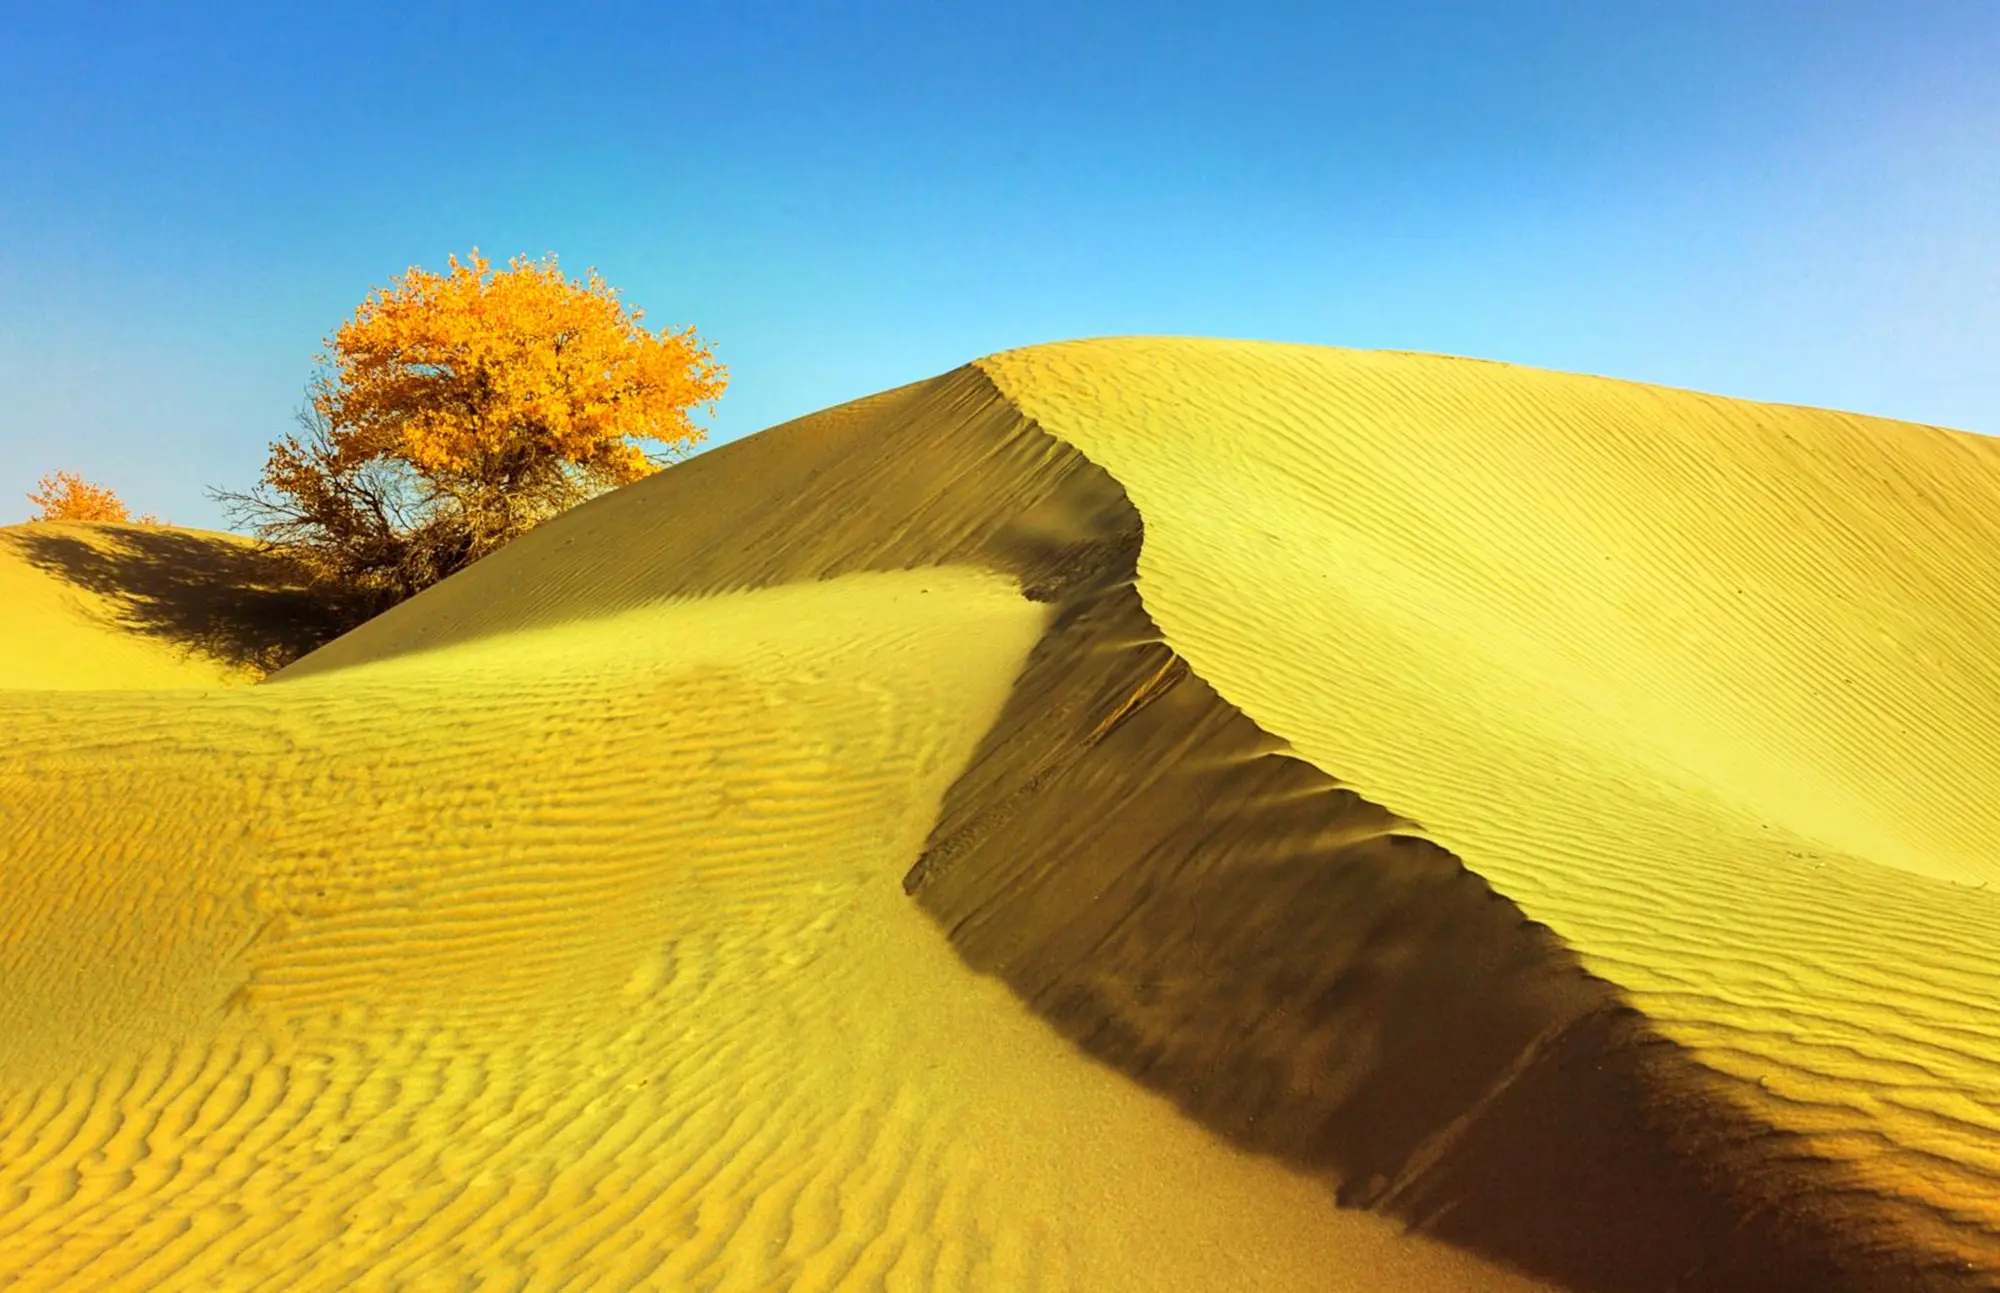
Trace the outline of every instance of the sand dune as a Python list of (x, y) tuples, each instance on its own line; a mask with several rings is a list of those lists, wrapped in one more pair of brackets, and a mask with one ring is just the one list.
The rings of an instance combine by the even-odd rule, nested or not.
[(931, 824), (938, 797), (994, 714), (1048, 615), (999, 575), (960, 567), (838, 580), (630, 611), (255, 690), (178, 695), (5, 693), (9, 992), (0, 1005), (0, 1266), (11, 1288), (287, 1287), (1042, 1288), (1164, 1287), (1173, 1271), (1212, 1270), (1236, 1287), (1291, 1287), (1354, 1266), (1406, 1288), (1447, 1287), (1468, 1264), (1444, 1250), (1412, 1250), (1386, 1225), (1330, 1215), (1312, 1181), (1216, 1145), (1164, 1102), (1078, 1060), (998, 986), (970, 974), (896, 885)]
[(259, 556), (254, 545), (241, 536), (182, 528), (111, 523), (39, 522), (0, 528), (0, 687), (50, 690), (155, 689), (249, 685), (292, 655), (295, 643), (324, 640), (325, 615), (304, 595), (298, 580)]
[[(1414, 819), (1626, 996), (1744, 1118), (1797, 1136), (1782, 1151), (1745, 1145), (1725, 1165), (1759, 1207), (1825, 1217), (1846, 1242), (1917, 1247), (2000, 1283), (2000, 808), (2000, 580), (2000, 442), (1935, 429), (1474, 362), (1284, 347), (1131, 340), (1014, 352), (983, 365), (1017, 406), (1121, 480), (1148, 521), (1139, 587), (1149, 610), (1199, 675), (1302, 757)], [(1794, 1154), (1829, 1163), (1805, 1188)]]
[[(0, 697), (0, 1285), (37, 1287), (1284, 1288), (1985, 1288), (2000, 1282), (2000, 900), (1983, 887), (2000, 860), (2000, 671), (1980, 649), (2000, 639), (2000, 445), (1933, 429), (1460, 360), (1153, 337), (1035, 346), (770, 430), (587, 505), (251, 688), (102, 682), (39, 665)], [(175, 618), (171, 604), (214, 597), (187, 579), (152, 599), (149, 638), (241, 661), (256, 616)], [(58, 612), (48, 598), (0, 629), (0, 658)]]

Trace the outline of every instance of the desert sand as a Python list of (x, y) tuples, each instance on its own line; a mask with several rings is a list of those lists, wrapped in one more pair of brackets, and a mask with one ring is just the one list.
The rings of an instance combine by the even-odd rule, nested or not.
[[(243, 685), (257, 681), (256, 672), (141, 630), (130, 622), (118, 592), (127, 538), (148, 533), (148, 527), (95, 523), (57, 522), (0, 528), (0, 685), (25, 690), (92, 689), (141, 689)], [(228, 537), (196, 535), (186, 536), (222, 550)]]
[(304, 643), (322, 641), (331, 633), (326, 611), (305, 594), (300, 576), (262, 554), (243, 536), (169, 526), (61, 521), (0, 527), (0, 687), (24, 690), (138, 690), (243, 686), (255, 683)]
[(38, 1288), (1973, 1289), (2000, 1285), (2000, 646), (2000, 443), (1939, 429), (1463, 359), (1183, 338), (1113, 338), (1020, 349), (760, 433), (597, 500), (259, 682), (297, 611), (223, 536), (102, 526), (14, 526), (0, 540), (0, 1287)]

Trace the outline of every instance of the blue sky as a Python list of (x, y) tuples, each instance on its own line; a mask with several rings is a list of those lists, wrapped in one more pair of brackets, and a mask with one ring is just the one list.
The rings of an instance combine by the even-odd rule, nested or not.
[(1455, 353), (2000, 433), (2000, 3), (1985, 0), (1396, 3), (1014, 3), (443, 5), (9, 4), (0, 46), (0, 524), (26, 518), (39, 476), (71, 467), (177, 524), (222, 525), (203, 486), (248, 487), (298, 404), (319, 343), (372, 287), (476, 245), (493, 259), (554, 251), (575, 274), (595, 265), (654, 326), (695, 326), (732, 375), (710, 429), (716, 443), (1012, 346), (1095, 334), (1196, 334)]

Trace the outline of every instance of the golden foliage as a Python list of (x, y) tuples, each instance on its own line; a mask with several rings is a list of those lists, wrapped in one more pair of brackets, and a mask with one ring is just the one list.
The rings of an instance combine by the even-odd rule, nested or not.
[(561, 275), (554, 254), (538, 262), (518, 256), (499, 274), (475, 251), (465, 264), (453, 255), (448, 276), (411, 268), (398, 285), (374, 292), (331, 339), (335, 379), (314, 397), (346, 459), (396, 454), (432, 476), (506, 484), (528, 459), (559, 460), (587, 469), (608, 484), (628, 483), (658, 468), (628, 438), (655, 440), (679, 449), (702, 439), (686, 410), (719, 397), (727, 376), (694, 341), (694, 331), (652, 333), (639, 325), (644, 312), (626, 308), (593, 269), (581, 285)]
[[(302, 418), (308, 432), (273, 444), (262, 478), (263, 496), (222, 494), (263, 518), (259, 530), (332, 581), (399, 600), (485, 555), (547, 518), (595, 494), (649, 475), (705, 437), (688, 415), (694, 405), (713, 407), (726, 385), (727, 374), (693, 331), (648, 331), (593, 268), (582, 282), (564, 277), (553, 253), (539, 261), (518, 256), (498, 272), (475, 250), (464, 263), (454, 254), (444, 275), (413, 267), (396, 284), (372, 292), (329, 339)], [(642, 440), (665, 447), (657, 456), (639, 447)]]
[(157, 518), (150, 515), (131, 517), (126, 506), (111, 489), (84, 481), (78, 473), (58, 471), (38, 481), (38, 492), (27, 496), (41, 511), (30, 520), (43, 521), (60, 520), (126, 522), (141, 524), (158, 524)]

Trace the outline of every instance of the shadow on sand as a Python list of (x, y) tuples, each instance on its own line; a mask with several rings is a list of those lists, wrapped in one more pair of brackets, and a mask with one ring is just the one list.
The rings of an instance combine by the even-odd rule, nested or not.
[(7, 537), (31, 565), (72, 586), (105, 599), (112, 620), (124, 629), (233, 666), (269, 673), (339, 635), (350, 621), (340, 605), (308, 588), (303, 572), (289, 560), (242, 540), (176, 530), (130, 526), (41, 524), (20, 527)]
[(1642, 1290), (1861, 1293), (2000, 1288), (1986, 1233), (1859, 1175), (1773, 1123), (1757, 1083), (1721, 1074), (1666, 1036), (1563, 941), (1420, 828), (1304, 759), (1217, 693), (1167, 641), (1139, 592), (1144, 518), (1116, 478), (1023, 416), (977, 369), (962, 369), (736, 441), (574, 510), (304, 661), (289, 677), (603, 613), (600, 608), (888, 570), (960, 564), (1008, 572), (1051, 616), (1000, 714), (949, 791), (905, 887), (972, 969), (997, 978), (1083, 1052), (1166, 1098), (1219, 1137), (1324, 1180), (1329, 1204), (1374, 1211), (1426, 1235), (1582, 1293)]

